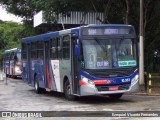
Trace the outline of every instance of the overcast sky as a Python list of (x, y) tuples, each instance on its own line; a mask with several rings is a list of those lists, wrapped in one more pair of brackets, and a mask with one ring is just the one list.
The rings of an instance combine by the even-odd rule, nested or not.
[(18, 17), (15, 16), (15, 15), (7, 13), (4, 8), (3, 9), (1, 5), (0, 8), (0, 20), (4, 21), (8, 21), (21, 22), (22, 19)]

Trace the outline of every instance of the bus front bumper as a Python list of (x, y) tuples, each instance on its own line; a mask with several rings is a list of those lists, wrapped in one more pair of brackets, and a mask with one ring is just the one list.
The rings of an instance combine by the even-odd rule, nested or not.
[(84, 96), (97, 95), (102, 95), (113, 94), (120, 93), (133, 92), (137, 92), (139, 89), (139, 80), (135, 80), (137, 81), (134, 81), (134, 83), (131, 83), (129, 87), (130, 88), (125, 90), (121, 90), (107, 91), (98, 91), (98, 90), (95, 85), (88, 84), (86, 85), (81, 85), (80, 88), (80, 96)]

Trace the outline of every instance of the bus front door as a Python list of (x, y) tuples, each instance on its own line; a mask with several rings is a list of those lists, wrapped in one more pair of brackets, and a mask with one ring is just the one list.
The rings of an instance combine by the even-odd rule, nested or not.
[(75, 38), (71, 38), (74, 39), (70, 41), (72, 41), (71, 44), (71, 49), (72, 47), (71, 52), (71, 64), (72, 78), (72, 93), (75, 94), (79, 94), (78, 90), (79, 92), (79, 84), (78, 80), (79, 82), (78, 75), (78, 71), (79, 73), (78, 66), (78, 53), (76, 52), (78, 49), (78, 45), (77, 41), (79, 41)]

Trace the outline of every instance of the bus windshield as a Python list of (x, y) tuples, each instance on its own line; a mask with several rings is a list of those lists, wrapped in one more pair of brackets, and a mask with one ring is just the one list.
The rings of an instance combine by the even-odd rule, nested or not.
[(17, 53), (18, 62), (19, 61), (21, 61), (21, 53)]
[(15, 64), (20, 65), (21, 65), (21, 53), (19, 52), (17, 52), (17, 63)]
[(94, 38), (94, 40), (82, 40), (82, 44), (81, 57), (82, 55), (81, 64), (82, 68), (89, 69), (108, 69), (117, 68), (128, 67), (132, 67), (137, 66), (136, 49), (135, 39), (102, 39)]

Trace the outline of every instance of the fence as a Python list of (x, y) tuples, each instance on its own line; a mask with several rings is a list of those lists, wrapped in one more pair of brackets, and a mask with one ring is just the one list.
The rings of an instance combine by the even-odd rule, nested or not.
[(160, 95), (160, 73), (148, 73), (147, 76), (147, 85), (148, 87), (147, 86), (148, 94), (151, 95)]

